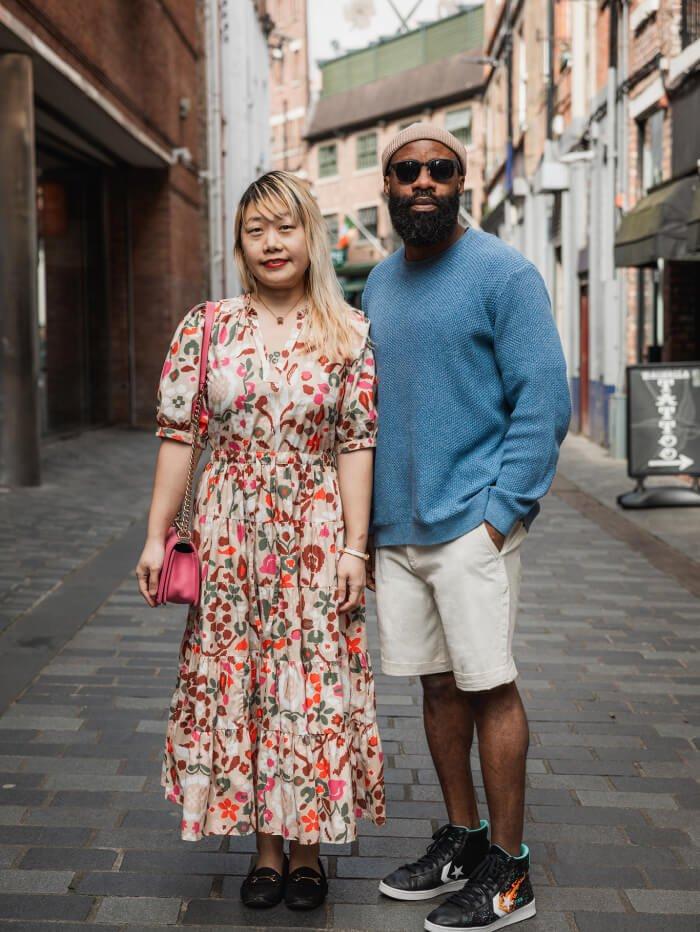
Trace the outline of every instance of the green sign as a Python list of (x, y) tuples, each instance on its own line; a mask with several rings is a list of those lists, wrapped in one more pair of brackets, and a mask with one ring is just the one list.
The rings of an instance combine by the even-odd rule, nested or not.
[(339, 267), (345, 264), (347, 257), (347, 248), (341, 249), (335, 248), (331, 248), (331, 254), (332, 262), (334, 267)]

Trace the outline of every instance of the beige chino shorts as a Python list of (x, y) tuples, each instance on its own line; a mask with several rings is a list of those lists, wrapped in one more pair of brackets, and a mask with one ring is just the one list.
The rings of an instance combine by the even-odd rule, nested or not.
[(405, 545), (380, 547), (376, 553), (376, 595), (382, 671), (388, 675), (407, 676), (452, 671), (458, 688), (467, 691), (487, 690), (512, 681), (518, 676), (512, 653), (512, 642), (518, 605), (521, 571), (520, 546), (527, 533), (519, 520), (508, 535), (500, 552), (491, 539), (484, 523), (454, 540), (440, 544), (424, 546)]

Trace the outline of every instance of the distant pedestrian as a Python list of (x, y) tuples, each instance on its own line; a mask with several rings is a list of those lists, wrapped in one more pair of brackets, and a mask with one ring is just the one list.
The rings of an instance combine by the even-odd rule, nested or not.
[[(200, 423), (200, 446), (213, 448), (195, 496), (194, 540), (204, 569), (201, 602), (191, 607), (180, 649), (179, 673), (170, 709), (161, 779), (168, 799), (182, 805), (181, 838), (194, 841), (205, 835), (257, 835), (258, 860), (240, 888), (246, 905), (265, 908), (284, 900), (291, 909), (311, 909), (323, 903), (328, 889), (318, 844), (352, 842), (359, 818), (384, 823), (383, 755), (377, 730), (373, 673), (366, 643), (364, 593), (376, 423), (374, 361), (366, 317), (346, 304), (332, 266), (325, 223), (306, 185), (289, 172), (271, 171), (245, 191), (235, 215), (235, 257), (245, 294), (219, 302), (208, 355), (207, 416)], [(172, 339), (160, 379), (156, 433), (164, 439), (158, 458), (146, 545), (137, 568), (141, 593), (153, 605), (166, 532), (183, 496), (204, 316), (201, 304), (185, 314)]]
[[(427, 738), (450, 820), (435, 833), (425, 855), (384, 877), (379, 890), (399, 900), (423, 900), (454, 890), (424, 921), (428, 930), (497, 929), (535, 914), (535, 901), (529, 877), (529, 850), (522, 842), (528, 723), (515, 682), (517, 670), (511, 653), (520, 581), (520, 546), (553, 478), (560, 444), (569, 424), (570, 403), (565, 364), (545, 285), (534, 265), (496, 237), (457, 222), (467, 167), (465, 146), (444, 128), (428, 123), (414, 123), (397, 135), (383, 151), (382, 166), (393, 226), (406, 244), (372, 269), (363, 296), (363, 307), (370, 318), (377, 364), (379, 431), (376, 454), (372, 528), (376, 550), (376, 587), (382, 668), (388, 675), (421, 676)], [(475, 726), (491, 825), (479, 815), (469, 764)]]

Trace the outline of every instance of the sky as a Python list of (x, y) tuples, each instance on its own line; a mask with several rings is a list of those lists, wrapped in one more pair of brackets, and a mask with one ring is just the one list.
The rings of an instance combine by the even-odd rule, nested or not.
[[(402, 25), (389, 0), (308, 0), (309, 56), (311, 71), (312, 86), (316, 88), (319, 78), (316, 60), (331, 58), (353, 49), (365, 47), (373, 40), (394, 35)], [(406, 17), (416, 8), (409, 20), (409, 27), (416, 28), (423, 22), (435, 21), (458, 11), (460, 4), (457, 0), (393, 0), (393, 5)], [(334, 40), (339, 44), (336, 48), (333, 44)]]

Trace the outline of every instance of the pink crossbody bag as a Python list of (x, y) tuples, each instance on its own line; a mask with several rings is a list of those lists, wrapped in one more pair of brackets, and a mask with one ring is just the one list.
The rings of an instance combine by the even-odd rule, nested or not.
[(157, 592), (155, 600), (157, 604), (172, 603), (195, 604), (199, 602), (201, 585), (201, 564), (192, 539), (192, 506), (194, 474), (198, 457), (197, 444), (199, 437), (199, 423), (206, 383), (208, 353), (216, 304), (207, 301), (201, 349), (198, 390), (193, 402), (191, 421), (193, 436), (185, 493), (180, 509), (166, 535), (164, 560), (160, 573)]

